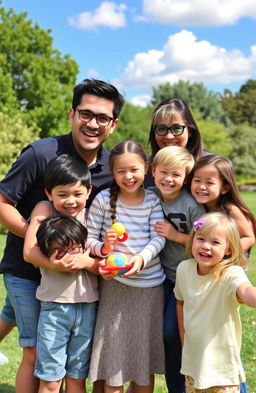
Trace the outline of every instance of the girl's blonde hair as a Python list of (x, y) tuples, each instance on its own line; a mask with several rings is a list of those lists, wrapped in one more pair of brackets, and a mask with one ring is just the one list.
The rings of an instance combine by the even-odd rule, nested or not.
[(240, 195), (236, 182), (235, 171), (233, 167), (232, 162), (228, 159), (214, 154), (210, 154), (200, 158), (196, 163), (190, 178), (191, 183), (193, 176), (197, 170), (202, 168), (205, 166), (212, 165), (216, 168), (223, 183), (224, 184), (228, 185), (228, 190), (225, 194), (221, 194), (217, 202), (217, 209), (226, 213), (229, 214), (228, 204), (231, 203), (237, 206), (243, 213), (247, 220), (251, 222), (253, 226), (253, 231), (256, 236), (256, 222), (255, 218), (253, 214), (246, 205)]
[(231, 218), (220, 212), (212, 212), (204, 214), (195, 224), (194, 222), (194, 227), (191, 231), (186, 245), (186, 252), (188, 256), (193, 258), (192, 251), (192, 244), (194, 239), (195, 233), (205, 235), (216, 232), (217, 233), (219, 229), (224, 230), (227, 240), (228, 247), (230, 250), (231, 254), (224, 257), (222, 261), (218, 263), (212, 268), (211, 272), (215, 277), (217, 279), (221, 278), (225, 273), (229, 267), (235, 265), (240, 266), (246, 269), (248, 265), (248, 261), (245, 255), (240, 242), (240, 237), (238, 229), (235, 221)]
[(170, 168), (170, 169), (174, 168), (178, 168), (185, 167), (186, 171), (186, 175), (187, 177), (192, 170), (195, 164), (195, 160), (194, 160), (193, 156), (186, 148), (178, 146), (167, 146), (167, 147), (160, 149), (156, 155), (153, 160), (152, 166), (155, 167), (159, 165)]

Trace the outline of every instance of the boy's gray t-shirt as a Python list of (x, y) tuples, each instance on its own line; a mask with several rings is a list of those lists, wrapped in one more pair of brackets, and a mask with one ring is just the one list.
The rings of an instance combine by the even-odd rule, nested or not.
[[(182, 188), (181, 192), (177, 199), (170, 203), (167, 203), (162, 200), (160, 190), (156, 187), (148, 187), (152, 190), (160, 197), (165, 219), (174, 226), (177, 231), (185, 234), (189, 234), (193, 226), (193, 222), (206, 213), (206, 211), (203, 205), (197, 203), (190, 193), (188, 192), (186, 188)], [(167, 278), (173, 282), (175, 282), (177, 265), (183, 260), (187, 259), (188, 257), (185, 253), (185, 247), (179, 243), (166, 239), (166, 244), (160, 255), (160, 259), (165, 271)]]

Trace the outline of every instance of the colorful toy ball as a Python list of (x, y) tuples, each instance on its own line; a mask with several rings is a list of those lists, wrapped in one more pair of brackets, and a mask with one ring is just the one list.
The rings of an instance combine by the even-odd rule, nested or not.
[[(128, 257), (124, 254), (122, 253), (120, 254), (111, 254), (107, 259), (106, 264), (106, 268), (104, 269), (111, 271), (112, 274), (117, 275), (121, 275), (125, 273), (131, 266), (132, 265), (127, 265), (128, 261)], [(119, 269), (114, 269), (114, 267), (119, 267)], [(120, 269), (120, 267), (123, 267), (123, 269)]]
[(121, 223), (120, 222), (116, 222), (111, 226), (111, 230), (112, 229), (116, 232), (118, 237), (118, 241), (123, 242), (127, 240), (128, 236), (125, 226)]

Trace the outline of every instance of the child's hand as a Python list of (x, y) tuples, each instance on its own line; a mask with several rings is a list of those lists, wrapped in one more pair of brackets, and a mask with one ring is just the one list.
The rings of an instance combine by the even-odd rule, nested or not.
[(144, 262), (142, 256), (136, 255), (129, 259), (129, 264), (132, 263), (133, 263), (133, 267), (132, 267), (125, 273), (120, 277), (128, 277), (132, 275), (138, 274), (142, 267)]
[(158, 221), (155, 226), (155, 230), (159, 236), (166, 238), (166, 239), (176, 241), (177, 233), (177, 231), (169, 222), (165, 221)]
[(101, 268), (107, 265), (106, 264), (104, 260), (102, 260), (99, 262), (98, 269), (99, 273), (103, 279), (108, 280), (112, 280), (115, 276), (114, 274), (110, 272), (103, 269)]
[(74, 255), (65, 254), (60, 260), (58, 257), (58, 252), (57, 250), (51, 255), (50, 260), (53, 269), (52, 270), (57, 272), (61, 272), (78, 273), (76, 272), (80, 269), (76, 266)]
[(103, 241), (104, 243), (101, 250), (102, 254), (106, 254), (106, 255), (112, 252), (116, 243), (118, 238), (117, 233), (112, 229), (110, 228), (105, 232)]

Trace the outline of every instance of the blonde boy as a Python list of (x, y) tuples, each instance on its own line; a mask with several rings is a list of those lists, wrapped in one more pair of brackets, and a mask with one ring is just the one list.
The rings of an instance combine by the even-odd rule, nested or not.
[(152, 188), (160, 196), (165, 216), (165, 221), (157, 222), (156, 229), (159, 235), (166, 238), (167, 242), (165, 247), (161, 254), (163, 267), (165, 267), (167, 278), (174, 282), (175, 280), (176, 268), (180, 261), (184, 259), (185, 255), (185, 246), (188, 235), (192, 227), (193, 222), (200, 216), (205, 213), (205, 209), (199, 204), (195, 200), (188, 191), (185, 186), (188, 177), (194, 166), (194, 159), (187, 149), (179, 146), (168, 146), (158, 151), (153, 161), (153, 165), (152, 172), (156, 187)]
[(165, 350), (166, 360), (166, 377), (172, 379), (177, 386), (183, 386), (184, 382), (184, 377), (180, 374), (181, 362), (181, 348), (177, 322), (176, 309), (176, 300), (173, 291), (175, 285), (176, 273), (177, 267), (182, 260), (187, 259), (185, 252), (185, 245), (194, 221), (198, 219), (205, 211), (204, 207), (196, 202), (185, 186), (186, 181), (189, 174), (192, 170), (194, 165), (194, 159), (187, 149), (177, 146), (169, 146), (159, 150), (154, 159), (152, 171), (156, 187), (151, 187), (161, 199), (165, 220), (157, 223), (155, 227), (157, 233), (167, 239), (166, 244), (160, 255), (160, 259), (167, 277), (164, 284), (165, 292), (164, 331)]

